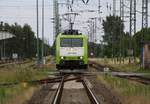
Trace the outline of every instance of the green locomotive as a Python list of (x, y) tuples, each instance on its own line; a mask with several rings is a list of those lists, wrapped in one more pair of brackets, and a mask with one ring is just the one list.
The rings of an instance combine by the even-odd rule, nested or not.
[(88, 41), (87, 36), (86, 36), (82, 34), (78, 34), (78, 32), (76, 31), (68, 31), (70, 32), (66, 31), (68, 32), (61, 33), (57, 36), (56, 41), (56, 67), (58, 70), (61, 69), (87, 69), (88, 65)]

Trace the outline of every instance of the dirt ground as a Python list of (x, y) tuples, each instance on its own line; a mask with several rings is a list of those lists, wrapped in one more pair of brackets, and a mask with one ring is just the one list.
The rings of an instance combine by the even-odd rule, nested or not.
[(24, 103), (25, 104), (51, 104), (50, 101), (51, 101), (50, 97), (51, 98), (54, 96), (55, 90), (50, 88), (53, 86), (50, 84), (46, 84), (48, 85), (43, 85), (41, 88), (36, 91), (35, 92), (30, 100)]

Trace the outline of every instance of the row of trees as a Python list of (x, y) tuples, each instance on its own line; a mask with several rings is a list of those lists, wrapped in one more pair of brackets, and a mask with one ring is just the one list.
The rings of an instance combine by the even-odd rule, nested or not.
[(125, 34), (124, 30), (124, 26), (123, 22), (119, 16), (109, 16), (105, 18), (107, 19), (105, 20), (103, 20), (103, 25), (104, 33), (103, 40), (103, 44), (95, 44), (94, 47), (94, 54), (95, 56), (104, 57), (104, 56), (111, 57), (123, 57), (132, 56), (139, 57), (141, 53), (142, 41), (150, 41), (150, 28), (146, 29), (142, 29), (132, 36), (127, 32)]
[[(4, 25), (1, 21), (0, 30), (2, 32), (8, 32), (14, 35), (14, 37), (9, 39), (5, 40), (5, 44), (4, 44), (3, 40), (0, 41), (1, 45), (1, 47), (4, 47), (3, 45), (5, 45), (5, 52), (6, 57), (12, 57), (13, 52), (14, 53), (17, 53), (20, 58), (31, 58), (36, 56), (37, 46), (36, 47), (37, 38), (35, 37), (35, 33), (33, 32), (31, 27), (27, 24), (26, 24), (23, 26), (17, 24), (17, 23), (10, 25), (8, 23), (4, 23)], [(50, 46), (48, 44), (44, 43), (45, 53), (45, 55), (49, 54), (50, 48)], [(41, 49), (42, 40), (38, 39), (40, 40), (40, 47)]]

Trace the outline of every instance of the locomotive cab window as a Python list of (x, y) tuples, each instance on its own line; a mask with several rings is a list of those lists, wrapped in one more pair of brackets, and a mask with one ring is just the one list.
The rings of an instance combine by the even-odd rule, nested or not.
[(63, 47), (83, 47), (83, 39), (79, 38), (63, 38), (62, 40), (61, 38), (60, 46)]
[(64, 37), (62, 40), (61, 38), (60, 46), (63, 47), (71, 47), (71, 39), (66, 39), (68, 38), (65, 39)]

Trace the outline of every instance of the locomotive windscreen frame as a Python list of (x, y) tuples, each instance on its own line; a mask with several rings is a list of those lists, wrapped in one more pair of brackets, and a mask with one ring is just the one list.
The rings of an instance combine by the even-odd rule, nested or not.
[(60, 44), (61, 47), (83, 47), (83, 39), (79, 38), (63, 38), (59, 41), (61, 41)]

